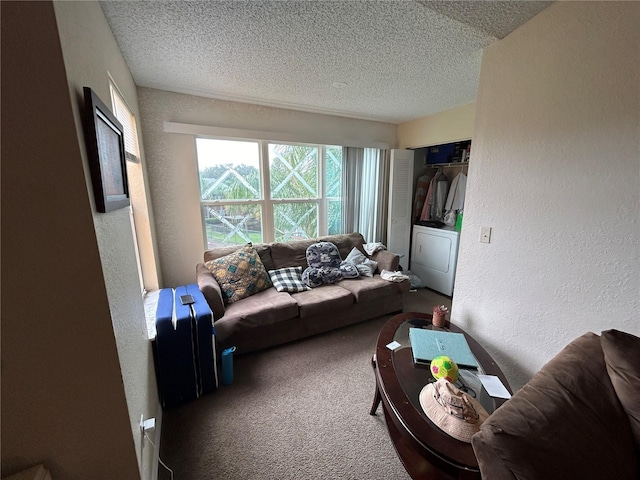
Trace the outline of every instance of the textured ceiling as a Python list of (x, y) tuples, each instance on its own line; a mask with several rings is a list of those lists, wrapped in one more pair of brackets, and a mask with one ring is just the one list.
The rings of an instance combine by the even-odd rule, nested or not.
[(482, 48), (505, 36), (551, 3), (539, 1), (451, 1), (368, 0), (180, 1), (100, 1), (103, 9), (137, 85), (228, 100), (398, 123), (470, 103), (476, 98)]

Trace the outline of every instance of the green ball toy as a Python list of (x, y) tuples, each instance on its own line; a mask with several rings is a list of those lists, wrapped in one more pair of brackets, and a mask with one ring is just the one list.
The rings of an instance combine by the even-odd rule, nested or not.
[(459, 369), (457, 365), (450, 357), (442, 355), (434, 358), (431, 362), (430, 369), (433, 376), (436, 380), (443, 378), (452, 383), (456, 382), (459, 376)]

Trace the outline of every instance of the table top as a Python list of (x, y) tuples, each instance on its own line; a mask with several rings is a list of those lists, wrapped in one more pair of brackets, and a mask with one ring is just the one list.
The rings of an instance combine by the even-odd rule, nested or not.
[[(419, 393), (426, 384), (433, 380), (428, 365), (415, 365), (408, 335), (409, 327), (429, 328), (438, 329), (431, 326), (431, 315), (419, 312), (410, 312), (394, 316), (384, 325), (379, 335), (376, 350), (376, 367), (379, 389), (385, 403), (402, 426), (420, 446), (437, 459), (455, 468), (474, 471), (478, 470), (478, 463), (470, 443), (460, 441), (445, 433), (432, 423), (421, 408), (419, 401)], [(479, 381), (472, 372), (498, 376), (505, 386), (510, 389), (503, 373), (483, 347), (468, 334), (451, 323), (446, 329), (452, 332), (464, 334), (470, 347), (480, 366), (478, 370), (460, 369), (465, 386), (471, 387), (476, 397), (490, 414), (506, 400), (489, 397), (480, 386)], [(397, 341), (401, 346), (392, 351), (385, 346), (393, 341)]]

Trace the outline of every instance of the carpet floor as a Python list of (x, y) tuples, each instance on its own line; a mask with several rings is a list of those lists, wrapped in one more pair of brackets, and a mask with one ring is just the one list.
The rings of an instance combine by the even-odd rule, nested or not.
[[(224, 480), (346, 479), (361, 480), (391, 479), (406, 480), (410, 478), (398, 458), (388, 434), (380, 406), (377, 416), (368, 415), (376, 386), (371, 361), (379, 330), (391, 314), (285, 345), (234, 358), (234, 383), (190, 403), (163, 411), (160, 458), (174, 471), (175, 480), (217, 479)], [(421, 289), (405, 295), (404, 311), (430, 311), (435, 304), (451, 305), (451, 300), (430, 290)], [(169, 480), (170, 474), (160, 466), (158, 479)]]

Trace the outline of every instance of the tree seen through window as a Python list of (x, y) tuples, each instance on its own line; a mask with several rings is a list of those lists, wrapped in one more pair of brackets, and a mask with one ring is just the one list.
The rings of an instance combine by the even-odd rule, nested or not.
[[(205, 139), (198, 138), (196, 142), (199, 168), (201, 202), (208, 249), (216, 245), (239, 244), (248, 242), (283, 241), (316, 237), (323, 234), (340, 232), (340, 207), (342, 156), (342, 148), (338, 146), (327, 146), (267, 143), (268, 159), (260, 155), (262, 142), (251, 142)], [(268, 171), (267, 191), (264, 195), (262, 189), (261, 168)], [(324, 171), (324, 182), (320, 181), (320, 171)], [(320, 221), (320, 214), (325, 216), (324, 222)]]

